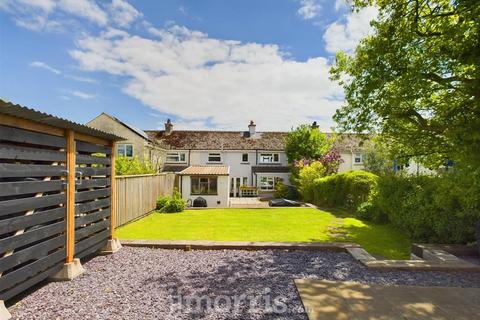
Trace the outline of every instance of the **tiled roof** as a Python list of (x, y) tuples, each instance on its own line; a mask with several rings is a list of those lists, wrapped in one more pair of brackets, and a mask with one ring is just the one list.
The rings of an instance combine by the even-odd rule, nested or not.
[(184, 175), (229, 175), (229, 167), (227, 166), (191, 166), (187, 168), (178, 173)]
[(254, 137), (250, 137), (248, 132), (238, 131), (184, 131), (174, 130), (170, 135), (166, 135), (162, 129), (161, 131), (145, 131), (150, 139), (156, 141), (161, 145), (169, 149), (178, 149), (185, 150), (189, 149), (196, 150), (276, 150), (283, 150), (285, 145), (285, 138), (288, 132), (257, 132)]
[[(174, 130), (170, 135), (166, 135), (164, 130), (157, 131), (151, 130), (146, 132), (150, 139), (156, 142), (161, 146), (167, 149), (189, 150), (263, 150), (280, 151), (285, 149), (285, 138), (289, 132), (258, 132), (251, 138), (248, 132), (240, 131), (204, 131)], [(339, 134), (333, 145), (341, 151), (358, 151), (362, 149), (364, 135), (352, 134)], [(327, 135), (333, 135), (328, 132)]]

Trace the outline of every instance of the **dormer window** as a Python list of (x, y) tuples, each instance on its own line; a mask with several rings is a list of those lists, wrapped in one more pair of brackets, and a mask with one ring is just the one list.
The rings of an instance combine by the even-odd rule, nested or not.
[(279, 161), (279, 154), (277, 153), (263, 153), (261, 154), (260, 155), (260, 163), (278, 163)]
[(220, 163), (222, 159), (221, 158), (221, 154), (219, 153), (209, 153), (208, 158), (208, 162), (219, 163)]
[(186, 154), (184, 153), (167, 153), (166, 158), (166, 162), (169, 163), (179, 163), (186, 162)]

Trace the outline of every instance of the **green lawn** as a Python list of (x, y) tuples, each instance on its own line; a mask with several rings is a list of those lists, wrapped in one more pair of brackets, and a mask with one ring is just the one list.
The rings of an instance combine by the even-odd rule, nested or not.
[(392, 259), (409, 259), (410, 241), (400, 232), (387, 225), (379, 225), (361, 221), (355, 218), (349, 217), (344, 211), (323, 211), (310, 208), (273, 208), (271, 209), (222, 209), (188, 210), (181, 213), (171, 214), (155, 213), (135, 222), (119, 228), (116, 234), (122, 239), (188, 240), (239, 241), (276, 241), (283, 242), (306, 241), (348, 241), (355, 242), (361, 245), (372, 254), (379, 255)]

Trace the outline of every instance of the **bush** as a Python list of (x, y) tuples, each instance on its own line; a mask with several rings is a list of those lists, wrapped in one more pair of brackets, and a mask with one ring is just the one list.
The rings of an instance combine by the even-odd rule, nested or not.
[(376, 187), (378, 179), (378, 175), (364, 171), (350, 171), (333, 175), (322, 178), (316, 179), (313, 185), (313, 197), (314, 203), (320, 206), (333, 207), (340, 207), (357, 211), (357, 208), (363, 203), (369, 200)]
[(186, 206), (186, 202), (182, 199), (181, 195), (178, 191), (174, 191), (172, 196), (164, 196), (160, 197), (157, 201), (157, 210), (161, 212), (168, 213), (172, 213), (181, 212), (185, 210)]
[(319, 161), (312, 161), (314, 162), (309, 162), (297, 167), (299, 168), (298, 174), (297, 185), (298, 183), (299, 190), (303, 197), (304, 201), (309, 202), (313, 201), (314, 195), (313, 189), (315, 180), (319, 178), (324, 177), (326, 172), (324, 165)]
[(150, 162), (146, 161), (141, 161), (136, 157), (132, 158), (124, 157), (117, 157), (115, 163), (116, 175), (131, 175), (148, 174), (152, 174), (157, 172), (153, 167)]
[(441, 243), (464, 243), (474, 240), (474, 225), (480, 218), (480, 170), (472, 172), (454, 172), (446, 173), (440, 176), (392, 176), (382, 177), (378, 183), (378, 188), (372, 201), (374, 207), (385, 214), (391, 224), (400, 229), (406, 231), (414, 241)]
[(297, 190), (294, 186), (285, 184), (281, 181), (280, 181), (275, 184), (275, 187), (274, 198), (282, 198), (286, 199), (295, 200), (299, 199), (299, 194)]

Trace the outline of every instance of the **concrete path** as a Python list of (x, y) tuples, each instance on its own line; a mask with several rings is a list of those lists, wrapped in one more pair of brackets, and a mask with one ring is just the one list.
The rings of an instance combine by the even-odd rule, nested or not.
[(353, 319), (360, 320), (407, 319), (458, 320), (477, 319), (480, 314), (480, 288), (419, 287), (415, 286), (386, 286), (375, 284), (368, 285), (352, 282), (300, 279), (295, 282), (303, 304), (310, 320), (341, 320)]

